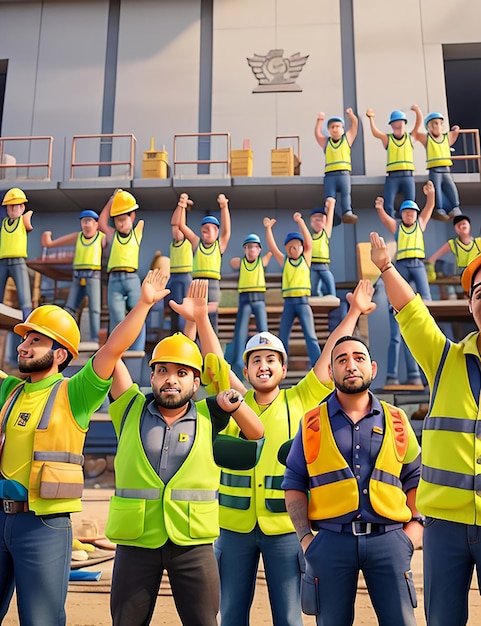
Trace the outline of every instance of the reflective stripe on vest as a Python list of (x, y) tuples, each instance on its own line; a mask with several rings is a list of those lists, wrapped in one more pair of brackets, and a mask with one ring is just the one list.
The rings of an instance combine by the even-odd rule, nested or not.
[(160, 498), (160, 489), (129, 489), (115, 488), (115, 495), (119, 497), (136, 499), (155, 500)]
[(387, 156), (387, 162), (386, 171), (389, 172), (402, 170), (406, 170), (410, 171), (414, 170), (414, 154), (413, 147), (410, 135), (405, 132), (401, 139), (396, 139), (392, 134), (388, 135)]
[(426, 153), (427, 157), (426, 164), (426, 168), (452, 166), (451, 152), (449, 143), (448, 134), (444, 132), (442, 141), (436, 141), (428, 132), (426, 144)]
[(340, 140), (335, 143), (332, 138), (329, 138), (325, 150), (325, 173), (339, 171), (352, 171), (351, 158), (351, 149), (345, 133)]
[(397, 233), (397, 247), (396, 260), (415, 258), (425, 259), (425, 253), (423, 232), (417, 220), (409, 231), (404, 224), (400, 223)]

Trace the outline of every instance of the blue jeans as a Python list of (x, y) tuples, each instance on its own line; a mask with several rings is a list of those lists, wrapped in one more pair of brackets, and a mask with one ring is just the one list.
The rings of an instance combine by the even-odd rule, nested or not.
[[(109, 274), (107, 295), (108, 299), (109, 317), (109, 334), (125, 317), (127, 312), (131, 310), (140, 299), (141, 291), (141, 283), (137, 272), (114, 271)], [(144, 325), (142, 331), (130, 347), (130, 350), (143, 351), (145, 348), (146, 330)]]
[(302, 626), (300, 599), (300, 579), (304, 564), (301, 547), (295, 533), (276, 535), (266, 535), (257, 527), (249, 533), (239, 533), (221, 529), (221, 534), (213, 546), (218, 562), (221, 584), (220, 615), (222, 626), (248, 626), (250, 622), (249, 615), (254, 595), (259, 558), (262, 553), (273, 623), (277, 626)]
[(394, 205), (397, 194), (402, 194), (403, 196), (402, 200), (410, 200), (415, 201), (415, 182), (413, 172), (408, 170), (388, 173), (385, 179), (384, 192), (384, 207), (386, 211), (391, 217), (395, 217), (395, 209)]
[(268, 322), (265, 301), (265, 296), (263, 292), (246, 292), (244, 293), (239, 293), (238, 304), (238, 308), (231, 351), (231, 361), (232, 367), (237, 376), (242, 380), (243, 374), (243, 355), (248, 337), (249, 320), (251, 315), (255, 315), (256, 327), (258, 332), (263, 332), (268, 330)]
[(30, 283), (25, 258), (11, 258), (9, 259), (0, 259), (0, 287), (1, 301), (4, 302), (5, 288), (8, 277), (12, 278), (15, 284), (19, 306), (23, 313), (23, 320), (27, 317), (32, 310), (32, 303)]
[(325, 199), (330, 198), (334, 198), (341, 209), (343, 215), (348, 212), (352, 212), (351, 201), (351, 179), (350, 172), (346, 170), (340, 170), (342, 171), (328, 172), (324, 174), (324, 195)]
[(425, 613), (429, 626), (464, 626), (468, 620), (468, 596), (473, 570), (476, 565), (479, 589), (481, 574), (481, 527), (437, 519), (427, 518), (423, 540), (423, 558)]
[(457, 215), (461, 213), (459, 209), (459, 197), (457, 189), (451, 174), (449, 167), (438, 167), (429, 169), (429, 179), (432, 181), (435, 188), (435, 209), (445, 213), (448, 213), (454, 209), (458, 209)]
[(336, 286), (334, 277), (329, 268), (329, 263), (316, 263), (312, 262), (310, 270), (311, 282), (311, 295), (314, 296), (336, 295)]
[(188, 289), (192, 281), (192, 277), (190, 273), (186, 272), (176, 273), (171, 274), (168, 282), (165, 288), (170, 289), (170, 294), (165, 299), (166, 310), (170, 311), (171, 329), (171, 333), (184, 330), (185, 325), (185, 320), (170, 308), (168, 303), (171, 301), (181, 304), (188, 291)]
[[(98, 342), (100, 326), (101, 302), (101, 275), (100, 271), (93, 271), (93, 275), (86, 278), (78, 278), (75, 274), (72, 282), (67, 301), (64, 308), (75, 317), (79, 306), (86, 294), (88, 298), (90, 335), (91, 341)], [(80, 285), (81, 281), (85, 281), (85, 285)]]
[(416, 604), (415, 589), (410, 573), (413, 544), (401, 528), (380, 534), (355, 536), (351, 533), (337, 532), (321, 529), (309, 546), (305, 553), (306, 567), (306, 577), (318, 578), (318, 593), (320, 614), (316, 618), (317, 626), (352, 626), (354, 619), (354, 608), (359, 572), (363, 573), (371, 600), (379, 622), (380, 626), (415, 626), (414, 608)]
[[(390, 341), (388, 352), (387, 377), (398, 378), (398, 370), (400, 350), (402, 344), (405, 357), (408, 382), (420, 377), (420, 371), (418, 366), (401, 335), (398, 323), (395, 319), (391, 306), (389, 319), (390, 325)], [(421, 259), (414, 258), (396, 261), (395, 265), (399, 272), (407, 282), (415, 284), (415, 289), (421, 296), (423, 300), (431, 300), (432, 298), (424, 264)]]
[(298, 317), (300, 323), (303, 331), (311, 367), (313, 367), (318, 359), (321, 353), (316, 335), (313, 314), (306, 295), (301, 297), (290, 297), (284, 298), (284, 306), (281, 317), (279, 333), (279, 338), (283, 343), (288, 354), (288, 347), (289, 337), (295, 318)]
[(16, 588), (18, 609), (21, 626), (63, 626), (66, 622), (65, 606), (70, 569), (72, 542), (72, 532), (69, 514), (50, 516), (37, 516), (32, 512), (7, 515), (0, 509), (0, 624), (8, 610), (14, 588)]

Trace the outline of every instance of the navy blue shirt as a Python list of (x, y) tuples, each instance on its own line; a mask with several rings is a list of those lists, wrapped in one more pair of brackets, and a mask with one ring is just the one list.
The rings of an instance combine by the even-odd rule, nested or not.
[[(338, 400), (336, 391), (327, 398), (327, 407), (335, 442), (357, 480), (359, 489), (359, 506), (358, 510), (336, 518), (332, 518), (332, 522), (339, 524), (345, 524), (357, 519), (369, 522), (384, 524), (391, 521), (381, 516), (374, 511), (369, 500), (369, 481), (383, 440), (385, 425), (385, 419), (381, 404), (377, 398), (370, 393), (371, 405), (370, 411), (355, 424), (343, 410)], [(287, 459), (287, 466), (282, 484), (284, 490), (292, 489), (305, 492), (309, 492), (309, 479), (303, 446), (301, 426), (295, 437)], [(420, 475), (420, 454), (415, 461), (403, 466), (400, 477), (404, 493), (417, 486)]]

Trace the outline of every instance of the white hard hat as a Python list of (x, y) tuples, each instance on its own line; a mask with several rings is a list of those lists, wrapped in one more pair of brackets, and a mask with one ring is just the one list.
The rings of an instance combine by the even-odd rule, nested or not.
[(243, 357), (244, 363), (247, 364), (247, 357), (251, 352), (259, 350), (269, 350), (278, 352), (282, 355), (284, 364), (287, 364), (287, 352), (281, 340), (270, 332), (265, 331), (255, 335), (247, 342)]

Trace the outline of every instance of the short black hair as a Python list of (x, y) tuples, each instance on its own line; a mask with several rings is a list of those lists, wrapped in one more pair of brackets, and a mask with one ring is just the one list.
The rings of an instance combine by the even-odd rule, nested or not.
[(355, 341), (360, 343), (365, 347), (370, 358), (372, 361), (372, 357), (368, 346), (365, 342), (365, 341), (358, 337), (354, 336), (347, 335), (347, 336), (340, 337), (335, 343), (331, 351), (331, 364), (332, 362), (332, 354), (335, 348), (339, 345), (345, 342), (350, 341)]

